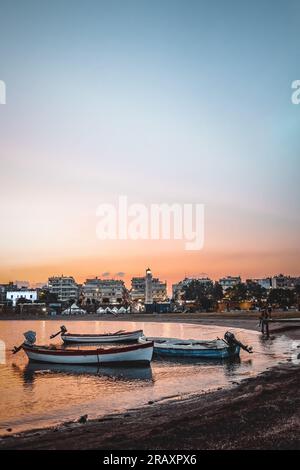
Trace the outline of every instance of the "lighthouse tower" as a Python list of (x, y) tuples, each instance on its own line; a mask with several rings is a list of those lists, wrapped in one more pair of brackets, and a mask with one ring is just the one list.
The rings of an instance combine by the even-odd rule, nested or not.
[(145, 284), (145, 304), (153, 304), (152, 284), (153, 275), (149, 267), (146, 271)]

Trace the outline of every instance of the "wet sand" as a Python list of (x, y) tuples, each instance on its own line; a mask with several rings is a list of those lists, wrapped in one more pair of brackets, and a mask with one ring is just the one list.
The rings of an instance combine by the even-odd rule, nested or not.
[[(72, 422), (53, 428), (25, 432), (0, 439), (0, 449), (170, 449), (300, 449), (300, 366), (287, 362), (268, 370), (254, 378), (246, 379), (234, 387), (185, 398), (179, 397), (167, 403), (157, 402), (143, 408), (105, 417), (98, 420), (88, 421), (83, 424)], [(185, 322), (212, 324), (257, 330), (257, 318), (213, 318), (209, 316), (199, 318), (189, 318), (185, 315)], [(285, 334), (294, 339), (300, 339), (299, 325), (272, 324), (271, 328), (272, 334)], [(159, 315), (160, 319), (151, 317), (151, 321), (176, 321), (173, 316)], [(133, 320), (133, 316), (126, 316), (126, 321)], [(176, 320), (183, 322), (182, 318)]]

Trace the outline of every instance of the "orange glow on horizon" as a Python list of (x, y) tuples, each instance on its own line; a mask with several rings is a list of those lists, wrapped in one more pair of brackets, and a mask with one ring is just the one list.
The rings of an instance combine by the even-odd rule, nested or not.
[[(176, 252), (154, 252), (134, 257), (132, 253), (125, 251), (100, 257), (64, 258), (57, 261), (32, 264), (28, 263), (21, 265), (8, 266), (0, 268), (0, 282), (5, 282), (17, 280), (26, 280), (33, 284), (47, 281), (48, 277), (54, 275), (72, 275), (78, 283), (82, 283), (89, 277), (103, 277), (103, 273), (110, 273), (105, 277), (114, 278), (122, 278), (129, 288), (132, 276), (144, 276), (146, 267), (150, 266), (155, 277), (159, 277), (163, 281), (167, 281), (169, 293), (173, 283), (177, 282), (185, 277), (206, 275), (216, 280), (225, 275), (240, 275), (244, 279), (250, 277), (264, 277), (278, 274), (282, 272), (292, 275), (299, 275), (299, 256), (295, 257), (295, 253), (274, 253), (270, 252), (238, 253), (214, 253), (204, 250), (200, 252), (189, 252), (181, 250)], [(124, 271), (124, 275), (117, 274)]]

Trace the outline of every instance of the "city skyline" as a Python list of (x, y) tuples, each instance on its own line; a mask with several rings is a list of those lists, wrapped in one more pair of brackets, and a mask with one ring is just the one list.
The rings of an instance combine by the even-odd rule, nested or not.
[[(267, 275), (259, 277), (244, 277), (238, 274), (234, 275), (226, 273), (226, 275), (214, 278), (209, 276), (207, 273), (189, 274), (186, 273), (179, 278), (174, 282), (170, 283), (161, 277), (160, 273), (154, 272), (148, 267), (144, 272), (137, 273), (130, 278), (125, 276), (125, 273), (109, 273), (109, 272), (91, 275), (90, 277), (80, 279), (69, 273), (59, 273), (49, 275), (47, 280), (38, 282), (31, 283), (26, 280), (11, 280), (8, 282), (18, 287), (18, 289), (35, 289), (45, 287), (49, 284), (49, 280), (53, 278), (68, 278), (72, 277), (77, 285), (83, 285), (90, 280), (111, 281), (111, 280), (122, 281), (128, 290), (132, 285), (132, 281), (135, 279), (144, 278), (147, 269), (151, 270), (154, 279), (158, 279), (159, 282), (166, 283), (168, 294), (171, 294), (172, 290), (172, 286), (177, 284), (177, 283), (187, 279), (208, 279), (214, 282), (219, 282), (225, 279), (234, 280), (240, 278), (242, 283), (249, 280), (258, 281), (264, 281), (269, 280), (271, 285), (272, 279), (277, 278), (300, 278), (299, 274), (292, 275), (289, 273), (283, 273), (281, 272), (274, 275)], [(4, 285), (4, 283), (0, 283), (0, 284)]]
[[(299, 137), (300, 107), (291, 103), (291, 83), (299, 77), (299, 67), (295, 56), (299, 39), (299, 2), (292, 0), (285, 2), (266, 0), (257, 4), (246, 4), (233, 0), (228, 2), (190, 1), (188, 9), (184, 2), (107, 1), (54, 1), (39, 7), (31, 0), (15, 8), (10, 2), (2, 1), (0, 24), (0, 79), (6, 83), (6, 104), (0, 106), (1, 171), (0, 176), (1, 219), (0, 282), (23, 278), (33, 283), (42, 281), (55, 273), (69, 273), (81, 282), (99, 272), (117, 272), (124, 269), (126, 282), (149, 266), (171, 285), (183, 277), (203, 272), (214, 279), (229, 274), (245, 277), (262, 277), (280, 273), (299, 274), (300, 191), (298, 182), (300, 145)], [(184, 251), (181, 241), (167, 240), (98, 240), (96, 234), (98, 204), (114, 201), (119, 194), (125, 194), (133, 203), (200, 203), (205, 205), (205, 240), (203, 250), (191, 252)]]

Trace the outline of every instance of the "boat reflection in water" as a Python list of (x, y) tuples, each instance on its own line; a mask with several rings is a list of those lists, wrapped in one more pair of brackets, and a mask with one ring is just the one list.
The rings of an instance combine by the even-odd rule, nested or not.
[(224, 368), (228, 368), (237, 367), (241, 364), (241, 360), (239, 356), (235, 356), (228, 358), (213, 359), (209, 358), (185, 357), (167, 357), (156, 354), (154, 361), (161, 362), (167, 365), (178, 365), (178, 366), (182, 365), (194, 367), (197, 366), (205, 367), (214, 366), (224, 366)]
[(154, 361), (155, 362), (162, 365), (167, 368), (170, 367), (174, 367), (175, 373), (177, 368), (183, 368), (186, 374), (190, 368), (196, 373), (202, 373), (204, 378), (209, 376), (212, 370), (218, 369), (218, 370), (223, 372), (224, 376), (228, 381), (229, 383), (233, 383), (238, 377), (241, 379), (251, 375), (251, 371), (253, 367), (253, 359), (243, 360), (238, 355), (230, 358), (218, 359), (189, 358), (169, 357), (163, 357), (156, 355)]
[(126, 367), (122, 366), (118, 367), (101, 367), (96, 366), (57, 364), (48, 364), (29, 362), (22, 371), (24, 383), (28, 384), (33, 383), (39, 374), (59, 374), (85, 376), (98, 376), (102, 378), (105, 377), (115, 380), (128, 381), (146, 381), (151, 382), (153, 379), (151, 365), (137, 366), (130, 366)]

